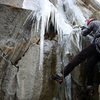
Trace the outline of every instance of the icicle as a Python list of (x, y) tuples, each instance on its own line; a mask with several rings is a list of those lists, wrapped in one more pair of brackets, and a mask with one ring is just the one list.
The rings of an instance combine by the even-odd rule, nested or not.
[(44, 40), (45, 28), (44, 23), (45, 21), (43, 17), (42, 16), (41, 28), (40, 41), (40, 62), (39, 71), (43, 65), (44, 52)]

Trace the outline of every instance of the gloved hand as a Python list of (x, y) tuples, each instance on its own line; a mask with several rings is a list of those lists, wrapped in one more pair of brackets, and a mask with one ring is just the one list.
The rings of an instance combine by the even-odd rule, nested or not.
[(94, 93), (94, 89), (92, 85), (88, 85), (90, 86), (87, 86), (86, 92), (87, 96), (92, 96)]
[(85, 26), (81, 26), (81, 30), (84, 30), (86, 27)]

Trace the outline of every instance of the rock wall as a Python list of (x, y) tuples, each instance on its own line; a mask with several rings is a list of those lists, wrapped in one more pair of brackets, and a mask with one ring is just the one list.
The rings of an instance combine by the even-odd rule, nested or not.
[(86, 4), (87, 4), (90, 9), (91, 7), (96, 9), (96, 10), (100, 11), (100, 4), (96, 1), (98, 0), (81, 0)]
[[(26, 24), (24, 24), (28, 15), (29, 15), (31, 11), (22, 9), (20, 8), (15, 8), (17, 7), (21, 7), (22, 5), (22, 0), (20, 4), (17, 0), (15, 2), (11, 3), (12, 1), (10, 0), (9, 2), (6, 0), (1, 0), (0, 3), (2, 3), (15, 6), (15, 7), (8, 6), (0, 4), (0, 77), (0, 100), (61, 100), (61, 98), (65, 99), (64, 90), (60, 91), (64, 85), (60, 86), (58, 86), (55, 82), (50, 80), (50, 75), (60, 71), (61, 69), (61, 61), (60, 54), (61, 50), (58, 51), (57, 36), (57, 35), (52, 25), (51, 26), (48, 33), (46, 33), (44, 45), (44, 59), (43, 66), (39, 71), (40, 51), (40, 36), (39, 32), (34, 31), (34, 27), (33, 29), (31, 29), (32, 25), (32, 21), (30, 21)], [(72, 100), (79, 99), (77, 100), (82, 100), (82, 95), (83, 91), (85, 88), (85, 68), (83, 67), (77, 67), (71, 74), (72, 76), (71, 81), (72, 81), (71, 85), (72, 91)], [(77, 33), (79, 32), (74, 32), (76, 33), (72, 36), (73, 42), (72, 40), (68, 41), (70, 42), (71, 46), (70, 50), (72, 50), (70, 54), (65, 55), (66, 63), (66, 64), (71, 60), (73, 56), (79, 52), (79, 48), (74, 47), (76, 43), (77, 45)], [(95, 10), (95, 8), (92, 8), (91, 12), (93, 13), (89, 12), (90, 16), (87, 17), (87, 13), (84, 8), (89, 8), (84, 3), (80, 1), (78, 4), (83, 13), (86, 18), (93, 16), (97, 19), (99, 19), (99, 11)], [(98, 84), (96, 84), (96, 91), (95, 96), (91, 99), (95, 100), (98, 100)], [(57, 1), (49, 0), (55, 5), (56, 5)], [(34, 32), (34, 36), (32, 38), (31, 35), (32, 30)], [(74, 25), (72, 20), (69, 20), (70, 23)], [(84, 42), (83, 46), (87, 45), (87, 40), (86, 43)], [(83, 63), (81, 66), (85, 66)], [(100, 80), (96, 78), (95, 78), (95, 80)], [(89, 3), (87, 0), (87, 4)], [(70, 16), (72, 15), (70, 12)], [(83, 1), (86, 2), (86, 0)], [(91, 8), (90, 6), (89, 9)]]
[(45, 40), (44, 49), (44, 55), (45, 55), (43, 67), (39, 70), (40, 53), (39, 38), (39, 33), (35, 32), (34, 36), (31, 39), (31, 22), (27, 23), (29, 24), (24, 25), (24, 23), (27, 17), (31, 11), (20, 9), (9, 6), (9, 7), (5, 5), (0, 5), (0, 77), (0, 100), (44, 100), (46, 97), (46, 100), (54, 100), (54, 98), (58, 98), (57, 95), (58, 95), (57, 88), (56, 84), (50, 80), (50, 76), (51, 74), (56, 72), (56, 54), (57, 40), (53, 39), (54, 40)]

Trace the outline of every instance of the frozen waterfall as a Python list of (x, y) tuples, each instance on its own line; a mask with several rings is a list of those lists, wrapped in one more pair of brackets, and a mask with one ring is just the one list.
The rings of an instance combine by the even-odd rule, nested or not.
[[(36, 24), (37, 28), (37, 32), (38, 31), (40, 20), (41, 22), (41, 29), (40, 36), (41, 34), (40, 39), (40, 67), (42, 66), (43, 62), (43, 48), (44, 40), (45, 28), (47, 31), (48, 27), (48, 23), (51, 16), (52, 25), (53, 23), (54, 27), (57, 31), (59, 35), (61, 40), (62, 40), (62, 35), (65, 34), (70, 34), (72, 31), (72, 27), (68, 24), (68, 20), (64, 17), (66, 16), (61, 13), (63, 12), (61, 12), (48, 0), (44, 0), (44, 2), (41, 0), (33, 1), (35, 0), (29, 0), (31, 1), (27, 0), (24, 0), (23, 4), (23, 8), (27, 9), (31, 9), (31, 10), (35, 12), (33, 13), (31, 13), (28, 17), (29, 19), (31, 15), (33, 20), (35, 16), (36, 17), (37, 23), (36, 22), (37, 26)], [(59, 9), (59, 4), (58, 7)]]
[[(69, 62), (66, 62), (66, 55), (71, 54), (75, 54), (75, 51), (72, 51), (71, 48), (72, 44), (75, 45), (75, 49), (76, 48), (80, 51), (82, 48), (81, 43), (82, 45), (82, 42), (80, 38), (80, 29), (76, 29), (72, 28), (74, 27), (73, 23), (75, 23), (75, 25), (85, 25), (85, 21), (86, 19), (83, 14), (79, 7), (78, 7), (76, 3), (78, 1), (74, 0), (58, 0), (58, 3), (56, 7), (48, 0), (24, 0), (23, 4), (23, 8), (32, 10), (32, 13), (28, 16), (27, 21), (29, 18), (34, 19), (35, 16), (37, 23), (36, 21), (37, 30), (38, 32), (40, 23), (41, 23), (40, 40), (40, 69), (42, 68), (43, 64), (43, 54), (44, 38), (45, 30), (49, 31), (48, 30), (48, 27), (50, 18), (51, 16), (51, 21), (53, 25), (59, 36), (58, 42), (60, 45), (60, 47), (59, 48), (64, 50), (62, 56), (63, 54), (62, 61), (62, 65), (64, 65), (63, 67)], [(71, 75), (70, 75), (66, 77), (66, 81), (65, 82), (67, 86), (66, 88), (67, 90), (67, 97), (65, 97), (69, 100), (71, 100)], [(74, 34), (75, 38), (73, 36)]]

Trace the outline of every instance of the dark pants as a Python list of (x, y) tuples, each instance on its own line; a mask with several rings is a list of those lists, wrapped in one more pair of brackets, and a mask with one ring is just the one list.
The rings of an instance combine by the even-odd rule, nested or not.
[(94, 44), (90, 44), (89, 46), (84, 49), (78, 54), (69, 62), (67, 66), (65, 66), (64, 70), (61, 71), (62, 75), (63, 73), (65, 78), (77, 65), (78, 65), (86, 59), (89, 58), (89, 59), (86, 65), (87, 73), (87, 85), (92, 85), (93, 83), (94, 68), (94, 67), (97, 63), (98, 62), (100, 61), (100, 54), (98, 53)]

